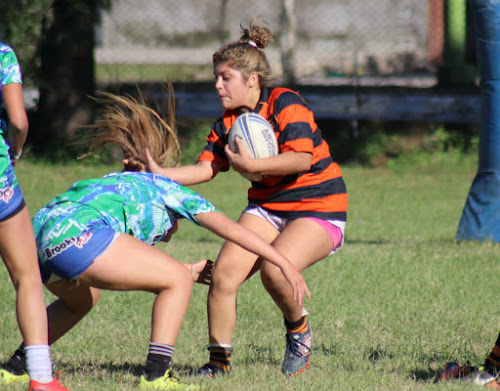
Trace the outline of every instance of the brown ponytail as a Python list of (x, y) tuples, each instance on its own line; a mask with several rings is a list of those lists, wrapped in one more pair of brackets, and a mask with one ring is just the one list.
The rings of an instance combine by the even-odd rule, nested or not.
[(181, 152), (175, 124), (175, 104), (172, 84), (169, 80), (167, 84), (169, 99), (166, 121), (156, 111), (147, 106), (142, 96), (135, 98), (131, 96), (123, 96), (102, 92), (96, 100), (102, 106), (98, 120), (91, 127), (97, 132), (90, 140), (91, 151), (97, 150), (107, 143), (111, 143), (121, 148), (123, 152), (124, 158), (129, 161), (124, 170), (131, 171), (139, 171), (145, 169), (147, 162), (145, 152), (147, 147), (156, 162), (161, 166), (166, 167), (176, 166), (180, 159)]

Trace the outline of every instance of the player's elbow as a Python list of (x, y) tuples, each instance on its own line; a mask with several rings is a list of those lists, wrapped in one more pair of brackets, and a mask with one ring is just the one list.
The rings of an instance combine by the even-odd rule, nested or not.
[(197, 174), (197, 179), (196, 183), (200, 183), (207, 182), (213, 179), (219, 171), (218, 167), (217, 165), (207, 161), (200, 161), (196, 164)]
[(10, 128), (14, 131), (19, 134), (27, 134), (29, 129), (29, 122), (27, 117), (25, 116), (21, 116), (17, 117), (9, 118)]
[(298, 172), (302, 172), (311, 170), (312, 160), (312, 154), (308, 153), (298, 153), (296, 164), (296, 165)]

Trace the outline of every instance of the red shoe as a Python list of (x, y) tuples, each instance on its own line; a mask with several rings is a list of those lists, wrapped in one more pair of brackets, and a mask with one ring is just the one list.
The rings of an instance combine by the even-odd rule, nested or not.
[(440, 375), (440, 379), (446, 381), (454, 379), (462, 381), (470, 382), (474, 384), (485, 386), (491, 389), (500, 389), (499, 379), (486, 371), (484, 367), (462, 366), (455, 362), (446, 363), (444, 370)]
[(500, 388), (500, 379), (498, 378), (497, 378), (486, 384), (486, 388), (494, 389), (499, 390)]
[(30, 380), (30, 382), (29, 391), (69, 391), (69, 390), (61, 385), (58, 380), (60, 375), (60, 371), (56, 378), (50, 382), (48, 383), (41, 383), (37, 381), (33, 380)]

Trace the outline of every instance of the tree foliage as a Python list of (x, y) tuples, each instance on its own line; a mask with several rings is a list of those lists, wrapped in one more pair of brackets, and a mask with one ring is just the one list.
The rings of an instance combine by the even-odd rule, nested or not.
[(56, 157), (74, 156), (79, 148), (77, 143), (78, 131), (94, 119), (94, 106), (89, 96), (94, 93), (95, 80), (94, 69), (94, 27), (99, 21), (99, 8), (110, 7), (110, 1), (106, 0), (10, 0), (0, 5), (0, 26), (4, 26), (0, 33), (0, 37), (14, 48), (22, 66), (25, 83), (39, 90), (40, 97), (36, 113), (31, 117), (29, 141), (35, 152)]
[(43, 20), (48, 18), (51, 12), (51, 7), (53, 0), (8, 0), (10, 1), (0, 2), (0, 40), (1, 40), (13, 47), (20, 62), (23, 72), (24, 82), (31, 86), (37, 85), (39, 79), (40, 63), (40, 46), (42, 26)]

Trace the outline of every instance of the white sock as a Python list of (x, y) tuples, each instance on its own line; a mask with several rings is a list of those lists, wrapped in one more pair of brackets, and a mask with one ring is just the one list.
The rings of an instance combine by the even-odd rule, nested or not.
[(30, 376), (30, 379), (35, 380), (41, 383), (48, 383), (53, 380), (52, 371), (52, 365), (50, 351), (50, 347), (47, 345), (32, 345), (30, 346), (25, 346), (24, 349), (26, 356), (26, 362), (28, 375)]

